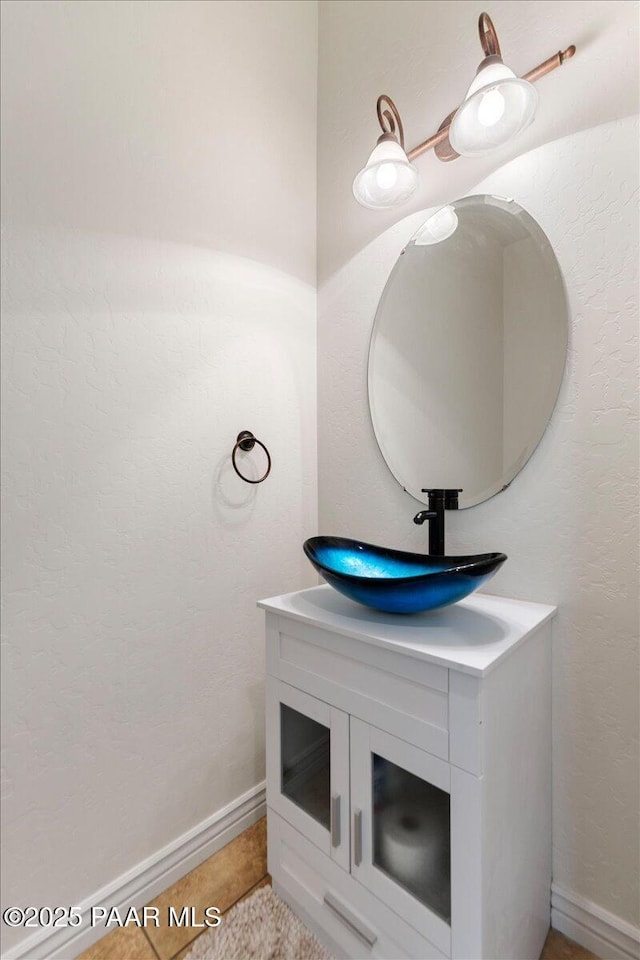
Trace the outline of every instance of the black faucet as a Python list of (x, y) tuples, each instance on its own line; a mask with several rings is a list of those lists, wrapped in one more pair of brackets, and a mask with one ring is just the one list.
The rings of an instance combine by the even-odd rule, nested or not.
[(423, 524), (427, 519), (429, 523), (429, 555), (444, 556), (445, 552), (445, 543), (444, 522), (445, 510), (458, 509), (458, 493), (463, 491), (459, 489), (422, 489), (421, 493), (428, 493), (428, 510), (421, 510), (414, 518), (414, 523)]

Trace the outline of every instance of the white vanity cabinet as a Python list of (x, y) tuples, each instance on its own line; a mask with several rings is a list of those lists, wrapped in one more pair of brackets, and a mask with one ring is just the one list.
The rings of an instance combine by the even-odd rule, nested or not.
[(266, 612), (268, 861), (275, 888), (337, 957), (478, 960), (536, 960), (549, 928), (551, 871), (551, 703), (550, 638), (554, 607), (477, 594), (441, 611), (409, 616), (383, 614), (358, 606), (325, 585), (260, 602)]

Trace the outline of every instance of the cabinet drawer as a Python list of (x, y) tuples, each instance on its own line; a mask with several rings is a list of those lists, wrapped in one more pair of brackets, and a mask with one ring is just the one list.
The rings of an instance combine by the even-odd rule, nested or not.
[(447, 668), (417, 660), (369, 644), (267, 613), (267, 672), (273, 676), (365, 721), (373, 724), (445, 760), (449, 760), (449, 672)]
[(329, 947), (348, 957), (389, 959), (395, 957), (413, 958), (417, 960), (445, 960), (445, 955), (349, 875), (340, 868), (270, 809), (268, 817), (268, 866), (276, 888), (304, 914), (304, 919), (314, 928), (333, 940)]

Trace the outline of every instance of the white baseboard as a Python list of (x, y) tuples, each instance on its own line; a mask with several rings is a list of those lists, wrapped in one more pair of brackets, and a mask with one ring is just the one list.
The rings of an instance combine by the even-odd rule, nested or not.
[(595, 904), (553, 883), (551, 901), (551, 926), (604, 960), (640, 960), (640, 929), (625, 921)]
[(121, 911), (131, 907), (139, 909), (209, 857), (266, 814), (266, 786), (264, 781), (199, 824), (78, 904), (83, 920), (82, 924), (75, 928), (41, 929), (3, 954), (3, 960), (72, 960), (105, 934), (104, 927), (90, 927), (90, 910), (95, 907), (116, 907)]

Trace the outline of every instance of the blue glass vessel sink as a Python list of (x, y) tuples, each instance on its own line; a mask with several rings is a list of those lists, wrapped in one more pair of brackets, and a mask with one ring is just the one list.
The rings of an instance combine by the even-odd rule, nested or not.
[(400, 551), (339, 537), (319, 536), (308, 539), (303, 546), (304, 552), (317, 571), (333, 588), (361, 604), (384, 612), (401, 613), (412, 613), (434, 609), (454, 603), (464, 598), (490, 579), (508, 557), (502, 553), (490, 553), (465, 556), (432, 556)]

